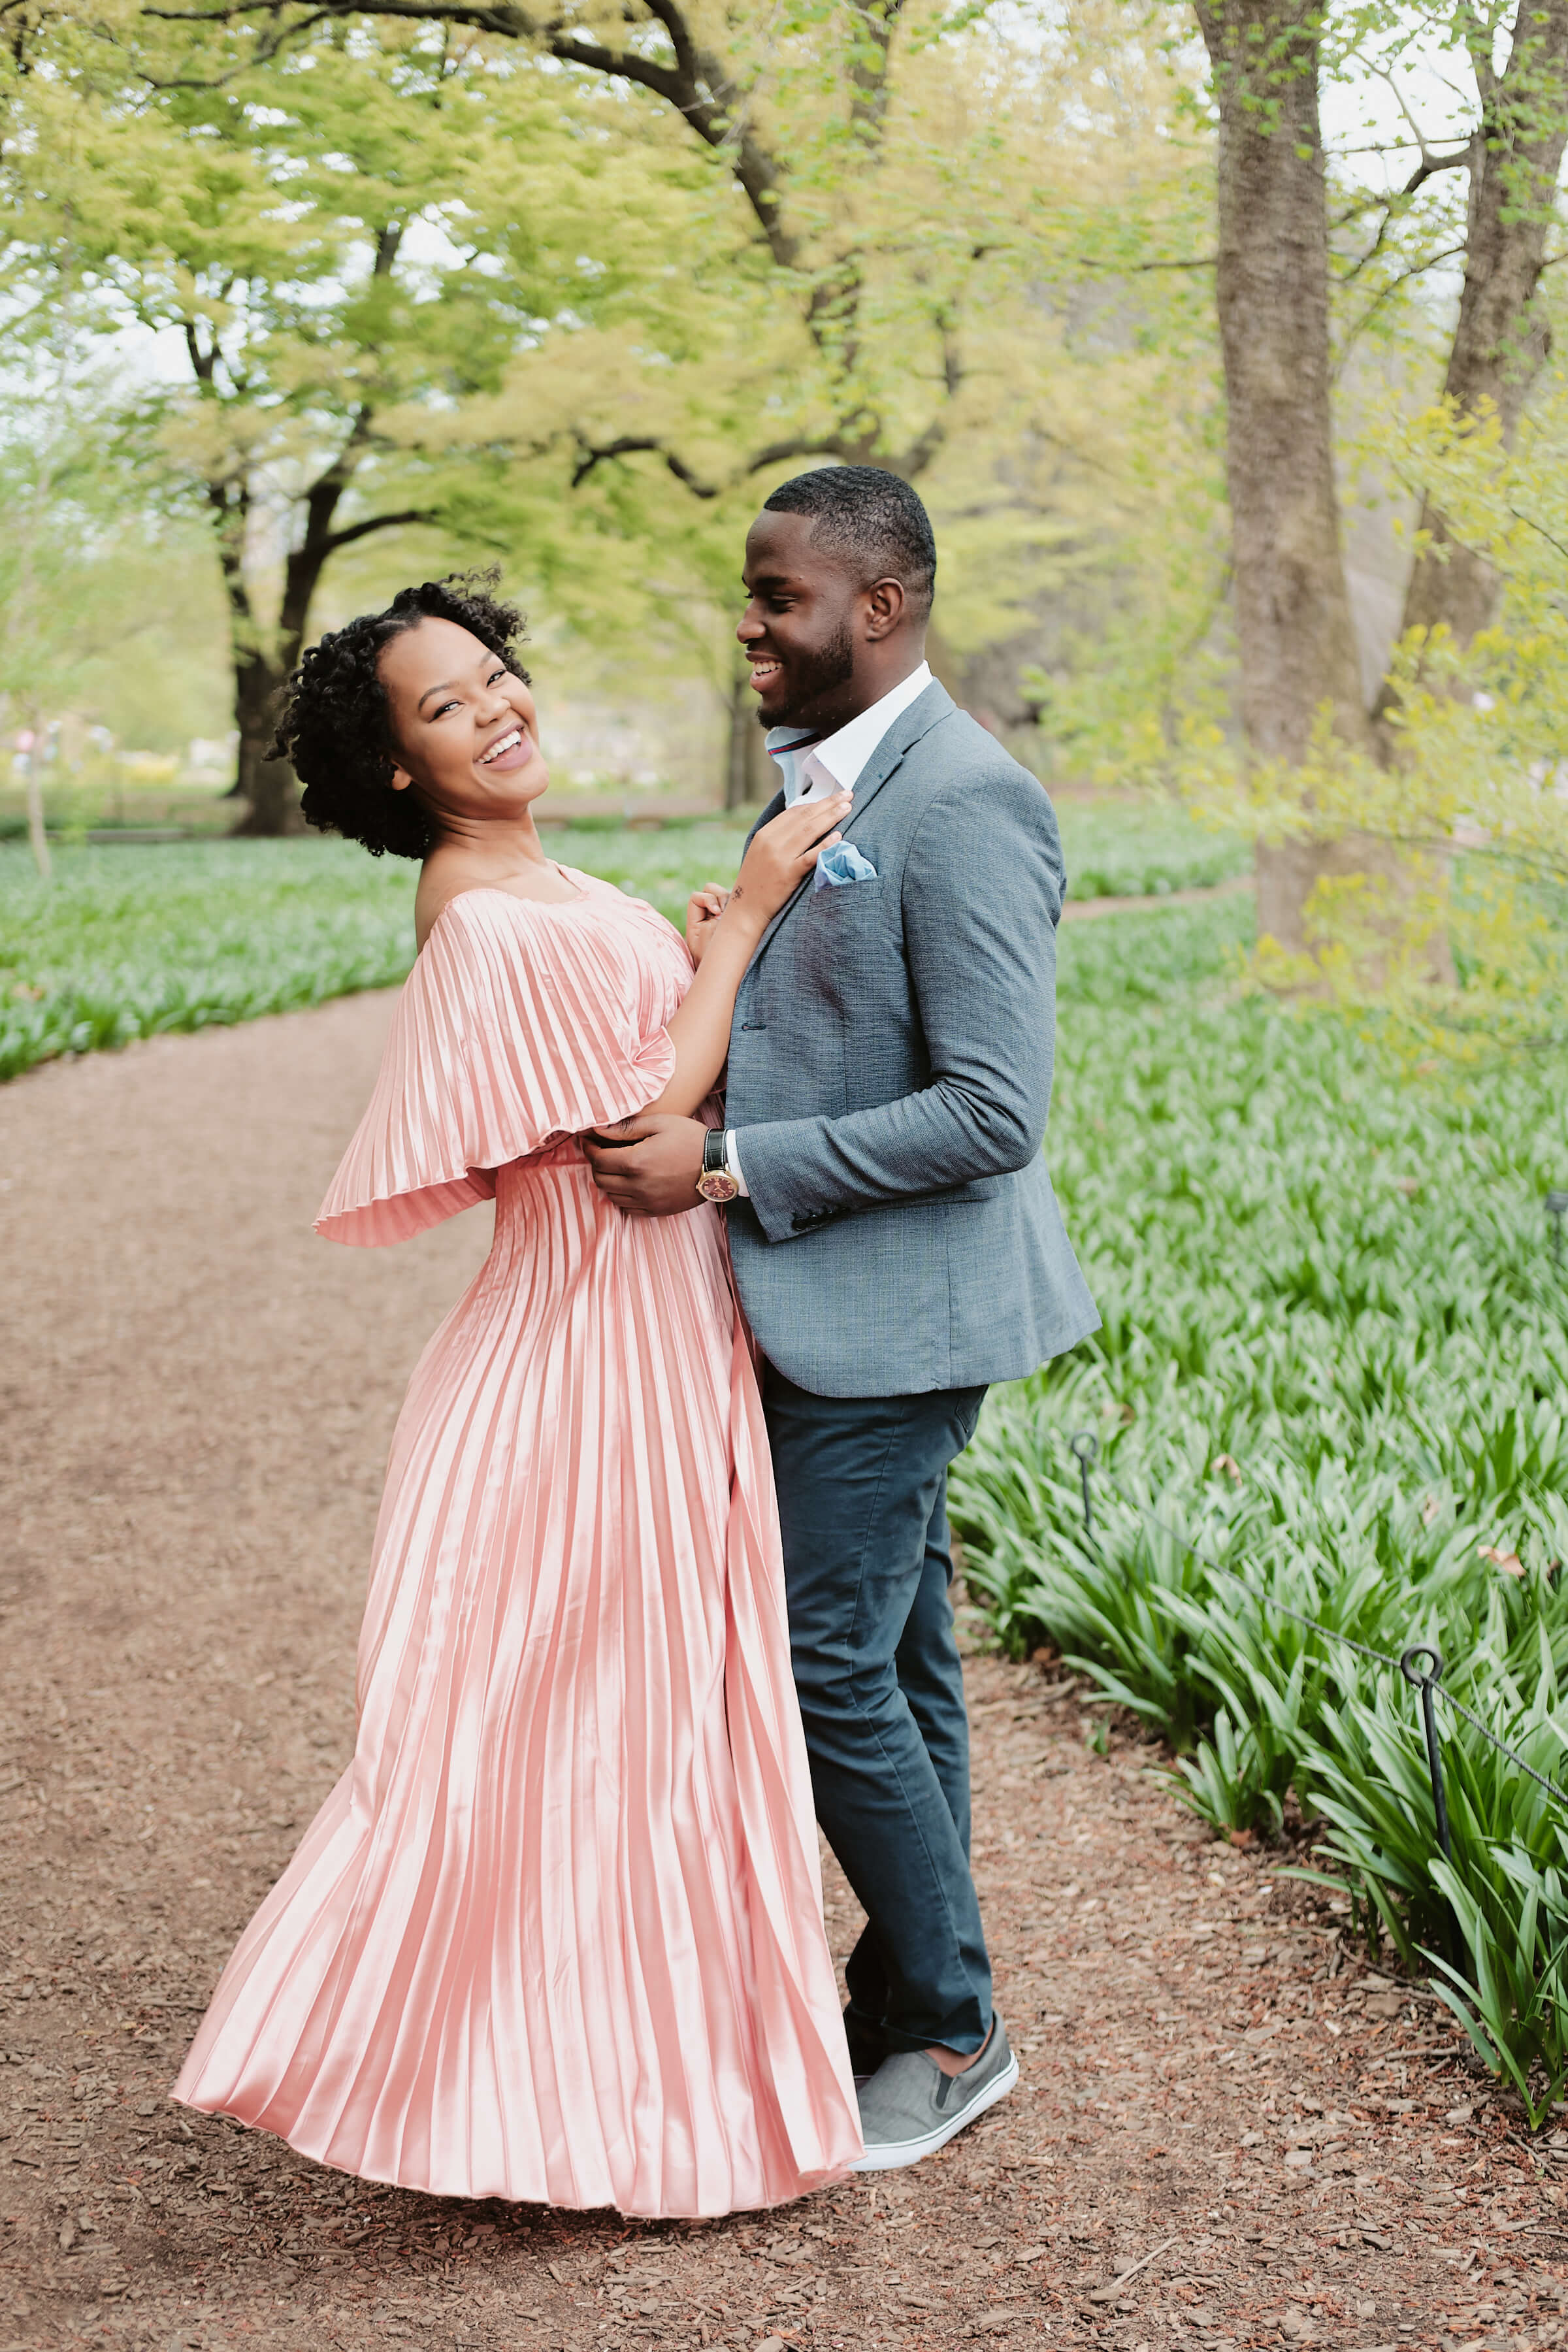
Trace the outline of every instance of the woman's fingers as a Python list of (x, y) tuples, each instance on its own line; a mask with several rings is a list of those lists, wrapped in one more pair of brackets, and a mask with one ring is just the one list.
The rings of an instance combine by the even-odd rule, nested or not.
[(841, 792), (824, 801), (800, 803), (771, 821), (753, 839), (743, 859), (736, 895), (748, 894), (768, 916), (776, 911), (803, 883), (812, 862), (824, 845), (841, 838), (841, 828), (852, 806), (851, 795)]
[(851, 796), (846, 793), (841, 793), (822, 803), (806, 802), (797, 805), (807, 820), (808, 827), (815, 825), (818, 835), (822, 828), (840, 823), (852, 804)]
[(799, 823), (792, 827), (789, 845), (796, 861), (809, 858), (825, 845), (829, 836), (835, 838), (852, 804), (848, 794), (841, 794), (827, 802), (801, 803), (789, 814)]

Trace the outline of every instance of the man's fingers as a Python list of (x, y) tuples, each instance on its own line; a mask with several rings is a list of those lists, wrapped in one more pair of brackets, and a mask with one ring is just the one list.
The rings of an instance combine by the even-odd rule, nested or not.
[(607, 1146), (597, 1149), (584, 1144), (584, 1153), (598, 1182), (606, 1189), (613, 1183), (625, 1186), (640, 1179), (640, 1161), (635, 1147)]
[(647, 1139), (649, 1131), (635, 1119), (618, 1123), (614, 1132), (609, 1135), (590, 1131), (580, 1139), (585, 1155), (596, 1167), (602, 1155), (606, 1165), (625, 1167), (636, 1147)]

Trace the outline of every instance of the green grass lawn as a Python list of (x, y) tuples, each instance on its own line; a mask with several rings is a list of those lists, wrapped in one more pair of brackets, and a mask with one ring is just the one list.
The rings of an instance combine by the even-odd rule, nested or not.
[[(155, 846), (59, 846), (51, 887), (41, 886), (25, 845), (0, 844), (0, 1079), (64, 1053), (116, 1046), (138, 1036), (234, 1022), (397, 982), (412, 960), (415, 866), (337, 840), (309, 838), (275, 843), (209, 842)], [(1133, 895), (1222, 879), (1237, 868), (1237, 847), (1175, 814), (1067, 805), (1063, 831), (1077, 895)], [(547, 835), (552, 855), (648, 898), (679, 923), (690, 890), (703, 881), (733, 879), (744, 827), (716, 821), (650, 830), (562, 827)]]

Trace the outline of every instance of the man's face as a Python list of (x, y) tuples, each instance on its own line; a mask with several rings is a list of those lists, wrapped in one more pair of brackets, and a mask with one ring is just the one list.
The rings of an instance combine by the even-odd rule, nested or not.
[(748, 533), (742, 578), (750, 599), (736, 633), (752, 667), (752, 684), (763, 726), (794, 725), (828, 731), (852, 715), (862, 595), (841, 565), (813, 546), (811, 517), (763, 510)]

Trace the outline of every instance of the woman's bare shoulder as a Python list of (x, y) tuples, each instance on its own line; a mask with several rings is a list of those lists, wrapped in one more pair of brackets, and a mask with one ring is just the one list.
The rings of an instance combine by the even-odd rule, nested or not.
[(472, 899), (504, 900), (516, 909), (559, 909), (562, 906), (577, 905), (601, 893), (602, 887), (572, 870), (547, 864), (541, 879), (554, 887), (531, 887), (533, 877), (512, 875), (501, 879), (481, 869), (452, 862), (434, 873), (427, 864), (416, 893), (415, 915), (417, 950), (422, 950), (444, 914), (461, 901)]
[(442, 915), (456, 900), (477, 890), (493, 890), (498, 887), (478, 869), (458, 857), (442, 857), (437, 851), (425, 861), (416, 892), (415, 908), (416, 950), (422, 950)]
[(445, 908), (464, 887), (463, 880), (445, 868), (437, 869), (432, 860), (426, 859), (421, 873), (415, 901), (415, 922), (416, 950), (422, 950)]

